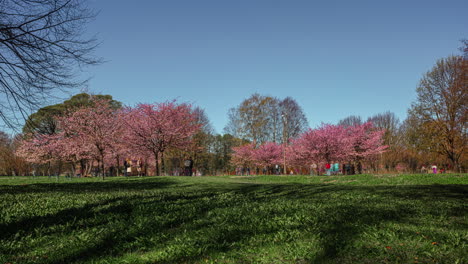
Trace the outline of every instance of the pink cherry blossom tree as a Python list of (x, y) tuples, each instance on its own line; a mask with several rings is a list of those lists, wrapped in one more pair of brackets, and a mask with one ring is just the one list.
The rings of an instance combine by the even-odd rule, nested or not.
[(54, 149), (55, 151), (56, 158), (60, 160), (70, 164), (72, 173), (74, 175), (76, 171), (76, 167), (79, 162), (82, 166), (80, 167), (81, 171), (80, 174), (85, 176), (84, 168), (83, 164), (88, 160), (92, 158), (92, 145), (87, 142), (81, 137), (71, 137), (62, 132), (58, 132), (60, 133), (54, 135), (55, 140), (53, 142), (50, 147)]
[(105, 174), (105, 157), (111, 154), (113, 150), (122, 139), (122, 125), (118, 119), (118, 110), (113, 109), (108, 100), (95, 100), (92, 106), (85, 107), (58, 118), (58, 122), (60, 130), (59, 136), (62, 137), (62, 145), (65, 156), (76, 156), (72, 159), (78, 159), (84, 157), (91, 157), (97, 160), (104, 180)]
[(252, 165), (253, 163), (253, 153), (255, 148), (253, 143), (249, 143), (251, 144), (246, 144), (241, 146), (235, 147), (232, 148), (233, 152), (231, 160), (231, 163), (238, 167), (248, 167)]
[(51, 162), (56, 161), (58, 156), (58, 151), (55, 146), (57, 140), (56, 136), (52, 135), (43, 135), (40, 134), (36, 135), (26, 135), (19, 141), (19, 145), (16, 151), (16, 155), (23, 158), (28, 162), (36, 164), (47, 164), (47, 174), (50, 175), (50, 166)]
[[(144, 150), (153, 154), (155, 160), (156, 174), (161, 176), (161, 171), (164, 171), (164, 153), (169, 149), (184, 149), (190, 146), (192, 137), (200, 128), (200, 124), (197, 123), (196, 117), (189, 104), (178, 104), (174, 101), (151, 104), (140, 104), (133, 108), (128, 108), (123, 116), (126, 129), (125, 136), (126, 142), (135, 150)], [(159, 166), (159, 159), (161, 159), (161, 169)]]
[(371, 122), (367, 122), (363, 124), (351, 126), (347, 128), (347, 136), (350, 143), (351, 149), (348, 154), (348, 158), (356, 163), (358, 168), (358, 174), (362, 173), (361, 169), (362, 167), (361, 161), (374, 157), (379, 154), (383, 153), (389, 146), (383, 145), (383, 137), (385, 133), (385, 130), (376, 129)]
[(310, 165), (313, 163), (318, 163), (317, 159), (316, 161), (316, 156), (311, 153), (306, 147), (308, 145), (303, 145), (302, 140), (303, 140), (301, 135), (299, 138), (291, 140), (291, 144), (287, 146), (285, 150), (286, 154), (286, 161), (288, 165), (298, 167), (302, 167)]
[(261, 167), (267, 167), (272, 166), (276, 164), (281, 163), (283, 151), (283, 149), (282, 145), (277, 144), (273, 142), (267, 142), (257, 147), (259, 148), (253, 149), (251, 151), (251, 156), (252, 160), (256, 166)]
[(51, 140), (49, 135), (43, 135), (39, 137), (34, 137), (33, 135), (29, 135), (24, 137), (19, 143), (19, 145), (16, 151), (16, 155), (17, 155), (23, 158), (27, 161), (32, 163), (41, 164), (46, 163), (52, 160), (54, 156), (52, 150), (49, 146)]
[(351, 143), (344, 127), (336, 125), (326, 124), (322, 124), (318, 129), (310, 129), (301, 135), (298, 139), (293, 142), (293, 155), (302, 162), (310, 161), (310, 163), (315, 162), (328, 162), (345, 160), (352, 150), (351, 147)]

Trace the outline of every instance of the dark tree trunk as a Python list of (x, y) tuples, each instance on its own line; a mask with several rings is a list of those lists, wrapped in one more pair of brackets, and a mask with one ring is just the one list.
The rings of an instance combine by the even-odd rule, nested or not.
[(101, 158), (101, 165), (100, 163), (101, 167), (102, 178), (104, 181), (105, 177), (105, 172), (104, 159), (104, 155), (101, 151), (100, 160)]
[(86, 165), (84, 160), (82, 158), (80, 161), (80, 177), (83, 177), (85, 172), (85, 167)]
[(166, 175), (166, 171), (164, 159), (164, 152), (161, 152), (161, 173), (162, 175)]
[(117, 154), (116, 160), (117, 158), (116, 162), (117, 160), (117, 168), (116, 171), (117, 169), (116, 176), (120, 176), (120, 166), (119, 157)]
[(155, 172), (156, 176), (159, 176), (160, 174), (159, 168), (158, 157), (158, 152), (152, 152), (154, 153), (155, 161)]
[(71, 162), (71, 166), (72, 172), (71, 173), (71, 177), (74, 177), (75, 175), (76, 170), (76, 166), (75, 162)]

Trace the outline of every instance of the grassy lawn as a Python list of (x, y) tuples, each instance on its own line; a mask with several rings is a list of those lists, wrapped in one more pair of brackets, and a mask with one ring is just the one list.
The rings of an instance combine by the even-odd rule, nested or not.
[(429, 175), (416, 175), (300, 176), (217, 177), (165, 177), (93, 179), (17, 178), (0, 177), (0, 264), (9, 263), (452, 263), (468, 263), (468, 175)]

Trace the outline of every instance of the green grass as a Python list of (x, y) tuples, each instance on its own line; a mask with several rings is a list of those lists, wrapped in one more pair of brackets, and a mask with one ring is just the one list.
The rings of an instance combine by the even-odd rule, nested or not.
[(103, 181), (98, 179), (13, 178), (7, 177), (0, 178), (0, 263), (241, 263), (468, 263), (468, 214), (467, 209), (468, 175), (429, 175), (368, 175), (328, 177), (324, 176), (194, 177), (109, 178)]

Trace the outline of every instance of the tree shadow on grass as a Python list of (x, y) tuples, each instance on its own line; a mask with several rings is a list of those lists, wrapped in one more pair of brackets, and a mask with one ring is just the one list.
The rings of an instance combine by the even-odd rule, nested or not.
[[(200, 262), (209, 255), (243, 250), (246, 242), (256, 237), (266, 236), (283, 231), (285, 227), (280, 225), (262, 226), (257, 217), (285, 217), (294, 212), (285, 208), (275, 208), (276, 201), (285, 201), (322, 204), (327, 207), (312, 219), (317, 225), (317, 234), (322, 250), (296, 262), (315, 263), (332, 262), (337, 259), (356, 238), (370, 226), (376, 226), (387, 222), (398, 223), (411, 223), (415, 210), (405, 205), (415, 201), (426, 201), (431, 208), (430, 201), (448, 201), (456, 203), (451, 209), (439, 213), (454, 216), (466, 215), (464, 204), (466, 200), (468, 187), (464, 185), (375, 186), (330, 185), (317, 184), (256, 184), (202, 185), (183, 188), (175, 192), (169, 192), (162, 195), (149, 195), (138, 197), (120, 197), (86, 205), (82, 207), (66, 209), (51, 215), (32, 217), (0, 227), (2, 238), (10, 238), (19, 233), (30, 233), (37, 228), (51, 229), (56, 225), (68, 225), (75, 230), (100, 227), (112, 230), (88, 245), (68, 252), (60, 252), (54, 258), (35, 263), (80, 263), (108, 258), (116, 258), (131, 252), (144, 253), (155, 249), (179, 247), (179, 249), (169, 253), (160, 263), (185, 263)], [(145, 187), (137, 184), (118, 183), (112, 187), (85, 185), (84, 187), (102, 191), (111, 192), (119, 189), (133, 190)], [(262, 209), (248, 216), (232, 214), (230, 210), (240, 209), (240, 212), (249, 213), (245, 208), (250, 202)], [(308, 222), (297, 222), (286, 231), (301, 231), (307, 229)], [(169, 188), (174, 183), (168, 182), (160, 186), (165, 181), (150, 183), (148, 189)], [(339, 200), (335, 195), (353, 195), (357, 198), (345, 204), (335, 202)], [(379, 206), (386, 202), (399, 201), (398, 205), (386, 207)], [(245, 256), (238, 260), (245, 263), (256, 262), (252, 258)], [(259, 225), (249, 225), (246, 220), (250, 219)], [(185, 243), (181, 238), (188, 238), (194, 241)], [(367, 199), (373, 203), (359, 203)], [(14, 254), (22, 254), (27, 252), (18, 251)], [(67, 187), (62, 187), (64, 192), (68, 192)], [(229, 215), (225, 218), (219, 213)], [(77, 225), (84, 222), (84, 227)]]
[(177, 184), (180, 184), (180, 182), (165, 178), (160, 178), (152, 177), (150, 178), (126, 179), (115, 181), (72, 182), (52, 183), (40, 183), (16, 185), (0, 185), (0, 194), (14, 194), (37, 193), (45, 193), (43, 194), (60, 192), (69, 193), (101, 192), (130, 191), (156, 190), (171, 187)]

